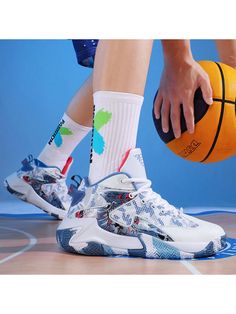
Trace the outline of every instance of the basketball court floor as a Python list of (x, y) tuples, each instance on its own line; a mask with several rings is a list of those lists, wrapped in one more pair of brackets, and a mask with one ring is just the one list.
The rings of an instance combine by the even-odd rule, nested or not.
[(236, 214), (232, 213), (220, 212), (218, 213), (205, 214), (198, 217), (221, 225), (226, 230), (228, 238), (228, 244), (226, 249), (215, 257), (200, 260), (182, 261), (156, 260), (136, 258), (114, 257), (92, 257), (69, 254), (62, 251), (58, 246), (55, 237), (55, 233), (59, 222), (46, 214), (37, 214), (31, 215), (27, 214), (17, 215), (14, 214), (8, 215), (0, 213), (0, 274), (166, 274), (184, 274), (188, 275), (193, 274), (236, 274)]

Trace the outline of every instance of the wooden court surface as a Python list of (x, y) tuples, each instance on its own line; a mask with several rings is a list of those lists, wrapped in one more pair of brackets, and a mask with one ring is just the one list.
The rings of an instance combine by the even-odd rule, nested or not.
[[(83, 256), (65, 253), (58, 246), (55, 237), (55, 232), (59, 221), (49, 220), (38, 220), (8, 219), (0, 219), (0, 274), (236, 274), (236, 256), (222, 259), (212, 260), (179, 261), (159, 260), (152, 260), (137, 258), (123, 258), (91, 257)], [(220, 224), (226, 230), (228, 237), (236, 238), (236, 215), (230, 214), (218, 214), (214, 215), (204, 216), (199, 218)]]

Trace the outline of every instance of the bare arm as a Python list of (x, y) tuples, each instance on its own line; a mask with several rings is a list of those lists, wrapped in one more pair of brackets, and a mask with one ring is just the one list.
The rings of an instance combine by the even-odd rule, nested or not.
[(236, 40), (215, 40), (220, 59), (222, 62), (234, 68), (236, 68)]

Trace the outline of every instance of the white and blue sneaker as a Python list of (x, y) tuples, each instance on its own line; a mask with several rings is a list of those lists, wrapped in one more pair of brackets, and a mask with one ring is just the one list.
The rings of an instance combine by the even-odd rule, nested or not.
[(18, 171), (13, 173), (5, 179), (4, 184), (9, 192), (22, 200), (32, 204), (38, 207), (49, 214), (56, 217), (58, 219), (63, 219), (70, 207), (72, 198), (68, 193), (68, 189), (66, 183), (66, 175), (70, 166), (72, 163), (72, 157), (68, 158), (67, 162), (62, 171), (56, 167), (49, 167), (37, 159), (34, 159), (32, 155), (22, 161), (22, 166)]
[(95, 255), (106, 256), (119, 255), (148, 258), (163, 259), (178, 259), (197, 258), (211, 256), (225, 247), (225, 231), (219, 226), (184, 214), (182, 209), (178, 209), (171, 205), (158, 194), (151, 189), (151, 181), (147, 180), (142, 155), (140, 149), (133, 149), (128, 152), (118, 172), (114, 173), (93, 185), (89, 185), (88, 179), (84, 179), (78, 189), (70, 190), (73, 197), (72, 205), (66, 217), (59, 226), (57, 230), (57, 240), (60, 246), (66, 251), (86, 255)]

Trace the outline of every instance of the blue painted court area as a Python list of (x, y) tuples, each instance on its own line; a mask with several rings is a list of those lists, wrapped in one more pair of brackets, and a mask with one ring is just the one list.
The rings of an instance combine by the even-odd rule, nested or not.
[(213, 260), (226, 258), (234, 256), (236, 256), (236, 239), (232, 238), (227, 238), (227, 245), (225, 249), (218, 253), (214, 256), (206, 258), (201, 258), (197, 260)]
[(0, 219), (9, 219), (26, 220), (38, 220), (36, 219), (43, 220), (58, 220), (55, 217), (51, 216), (48, 214), (41, 213), (39, 214), (0, 214)]

